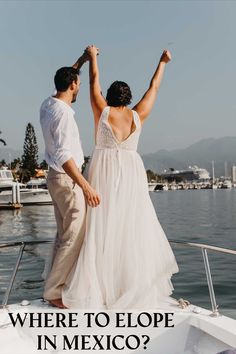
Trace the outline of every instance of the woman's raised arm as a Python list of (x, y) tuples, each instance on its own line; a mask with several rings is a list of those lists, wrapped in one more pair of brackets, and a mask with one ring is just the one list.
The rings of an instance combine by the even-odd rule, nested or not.
[(97, 56), (99, 53), (99, 49), (93, 45), (92, 46), (88, 46), (85, 51), (89, 57), (89, 69), (90, 91), (90, 97), (92, 108), (94, 115), (95, 123), (97, 123), (103, 110), (107, 105), (107, 103), (105, 99), (102, 94), (101, 89), (99, 78), (99, 72), (97, 60)]
[(142, 98), (133, 108), (139, 115), (140, 118), (142, 122), (147, 118), (153, 106), (157, 96), (157, 93), (159, 89), (163, 76), (165, 68), (165, 66), (171, 59), (171, 55), (169, 51), (165, 50), (163, 52), (158, 65), (154, 74), (151, 80), (148, 90), (147, 90)]

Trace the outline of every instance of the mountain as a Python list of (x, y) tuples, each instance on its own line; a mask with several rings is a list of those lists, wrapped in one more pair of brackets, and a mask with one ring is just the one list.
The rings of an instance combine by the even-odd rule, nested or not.
[(211, 173), (212, 168), (211, 161), (214, 160), (215, 166), (215, 175), (220, 176), (225, 175), (225, 161), (227, 161), (227, 165), (228, 175), (232, 174), (230, 170), (232, 165), (236, 165), (236, 137), (225, 137), (221, 138), (214, 138), (204, 139), (197, 142), (184, 149), (178, 149), (170, 151), (166, 150), (159, 150), (159, 152), (147, 154), (143, 156), (144, 164), (146, 168), (159, 173), (166, 169), (172, 168), (177, 169), (185, 169), (196, 164), (199, 167), (205, 168)]
[[(161, 149), (157, 152), (144, 155), (143, 157), (145, 168), (160, 173), (165, 169), (173, 168), (176, 169), (186, 169), (190, 166), (196, 165), (199, 167), (206, 168), (211, 173), (212, 168), (210, 163), (213, 159), (215, 163), (215, 176), (221, 176), (225, 174), (225, 161), (227, 161), (228, 171), (229, 176), (231, 172), (230, 170), (232, 165), (236, 165), (236, 137), (224, 137), (222, 138), (210, 138), (201, 140), (184, 149), (178, 149), (169, 151)], [(0, 161), (4, 158), (6, 162), (9, 162), (9, 153), (11, 160), (22, 156), (23, 151), (10, 149), (6, 147), (0, 146)], [(39, 163), (45, 158), (43, 154), (39, 152)]]

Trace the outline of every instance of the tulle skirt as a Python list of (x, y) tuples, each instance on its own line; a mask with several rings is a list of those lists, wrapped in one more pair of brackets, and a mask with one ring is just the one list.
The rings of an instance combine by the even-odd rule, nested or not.
[(101, 198), (101, 204), (96, 208), (88, 208), (85, 239), (76, 265), (68, 278), (63, 290), (62, 298), (65, 305), (69, 308), (104, 309), (150, 309), (162, 307), (165, 303), (172, 302), (170, 296), (173, 290), (171, 279), (172, 274), (178, 272), (178, 267), (174, 255), (163, 230), (159, 222), (149, 194), (146, 173), (141, 157), (136, 151), (109, 149), (95, 149), (89, 171), (89, 181), (99, 194)]

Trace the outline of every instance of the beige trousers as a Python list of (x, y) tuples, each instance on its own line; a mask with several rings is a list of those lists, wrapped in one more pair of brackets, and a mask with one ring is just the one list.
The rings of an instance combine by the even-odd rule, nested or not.
[(61, 298), (61, 294), (62, 288), (70, 272), (78, 258), (85, 234), (86, 204), (82, 190), (78, 185), (73, 183), (72, 179), (66, 174), (60, 173), (50, 168), (47, 180), (48, 184), (48, 188), (53, 201), (57, 227), (57, 233), (53, 253), (52, 266), (45, 283), (44, 293), (43, 295), (46, 300), (51, 300)]

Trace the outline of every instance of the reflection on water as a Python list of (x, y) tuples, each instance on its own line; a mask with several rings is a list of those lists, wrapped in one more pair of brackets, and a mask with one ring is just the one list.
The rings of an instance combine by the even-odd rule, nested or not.
[[(157, 211), (159, 219), (169, 239), (210, 244), (221, 247), (236, 249), (236, 190), (202, 190), (198, 191), (181, 191), (161, 193), (151, 193), (151, 197)], [(175, 275), (173, 279), (176, 297), (186, 297), (193, 303), (210, 308), (210, 303), (204, 267), (201, 250), (195, 249), (181, 248), (178, 246), (173, 246), (180, 269), (180, 273)], [(216, 296), (217, 303), (222, 307), (236, 310), (236, 256), (225, 254), (217, 253), (209, 251), (209, 259)]]
[[(0, 222), (1, 238), (0, 242), (12, 242), (21, 241), (44, 240), (53, 239), (55, 234), (55, 221), (52, 206), (26, 206), (19, 210), (5, 210), (0, 212)], [(31, 245), (26, 247), (22, 259), (21, 264), (14, 283), (14, 287), (9, 302), (12, 303), (23, 299), (24, 298), (37, 298), (42, 296), (43, 281), (41, 275), (44, 268), (44, 262), (50, 248), (50, 244), (44, 244), (42, 245)], [(2, 249), (0, 255), (0, 270), (1, 274), (0, 281), (0, 300), (1, 302), (5, 291), (19, 252), (19, 248), (15, 247)]]
[[(203, 243), (229, 248), (236, 249), (236, 190), (201, 190), (197, 191), (175, 191), (151, 193), (151, 197), (161, 223), (169, 239)], [(0, 211), (0, 242), (42, 240), (53, 239), (55, 234), (55, 220), (52, 206), (24, 206), (22, 210), (12, 211)], [(173, 246), (179, 267), (181, 272), (173, 277), (176, 298), (183, 297), (200, 306), (210, 308), (210, 304), (201, 250), (190, 249)], [(42, 295), (43, 282), (41, 275), (44, 268), (44, 261), (49, 251), (50, 244), (27, 246), (15, 283), (10, 302), (20, 301), (24, 298), (36, 298)], [(236, 256), (224, 254), (209, 252), (209, 257), (218, 305), (227, 309), (236, 309)], [(2, 249), (0, 256), (0, 301), (1, 301), (17, 257), (18, 248)]]

